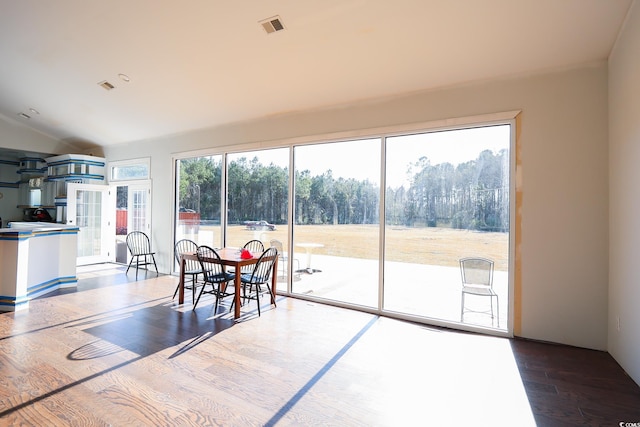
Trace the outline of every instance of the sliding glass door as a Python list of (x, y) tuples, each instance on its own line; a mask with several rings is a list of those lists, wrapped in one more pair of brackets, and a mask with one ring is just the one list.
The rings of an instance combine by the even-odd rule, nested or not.
[[(509, 299), (508, 288), (510, 204), (509, 196), (510, 166), (510, 125), (503, 125), (407, 135), (386, 138), (386, 164), (384, 298), (383, 310), (441, 320), (503, 329), (507, 328)], [(465, 295), (464, 308), (462, 303), (460, 259), (468, 257), (483, 258), (493, 262), (494, 268), (492, 285), (498, 297), (492, 298), (485, 289), (479, 291), (484, 295)], [(494, 319), (491, 318), (491, 303), (494, 303)]]
[(380, 255), (379, 246), (380, 164), (381, 140), (370, 139), (300, 146), (294, 147), (295, 177), (294, 181), (295, 197), (293, 245), (293, 256), (298, 267), (292, 286), (292, 292), (335, 301), (374, 308), (378, 306), (378, 284)]
[[(409, 319), (473, 329), (508, 331), (511, 223), (512, 123), (426, 132), (417, 132), (331, 142), (298, 144), (272, 149), (238, 152), (177, 160), (176, 240), (186, 238), (215, 247), (240, 247), (251, 240), (259, 240), (265, 248), (276, 245), (280, 252), (277, 290), (282, 293)], [(464, 258), (483, 258), (492, 266), (490, 288), (463, 295), (460, 260)], [(477, 270), (467, 276), (479, 276)]]
[(251, 240), (259, 240), (265, 248), (276, 246), (279, 252), (277, 290), (287, 291), (288, 273), (288, 228), (289, 152), (287, 148), (236, 153), (227, 154), (227, 208), (226, 247), (241, 247)]
[(188, 239), (195, 241), (199, 245), (205, 245), (213, 247), (220, 247), (223, 243), (223, 230), (221, 217), (222, 177), (222, 155), (217, 155), (209, 156), (195, 157), (176, 160), (176, 199), (175, 230), (175, 240)]

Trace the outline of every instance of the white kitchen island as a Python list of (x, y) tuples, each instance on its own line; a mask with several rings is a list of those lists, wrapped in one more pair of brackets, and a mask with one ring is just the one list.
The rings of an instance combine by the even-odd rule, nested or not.
[(73, 287), (77, 286), (76, 263), (78, 227), (55, 223), (33, 222), (11, 222), (8, 228), (0, 228), (0, 311), (16, 311), (28, 308), (29, 300), (60, 288)]

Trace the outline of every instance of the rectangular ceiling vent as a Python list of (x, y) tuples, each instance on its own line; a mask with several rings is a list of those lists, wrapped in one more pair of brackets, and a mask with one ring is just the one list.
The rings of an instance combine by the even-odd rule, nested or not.
[(97, 84), (106, 90), (111, 90), (115, 88), (115, 86), (107, 81), (106, 80), (99, 83)]
[(269, 34), (277, 32), (285, 29), (285, 28), (279, 16), (276, 16), (259, 22), (262, 26), (268, 35)]

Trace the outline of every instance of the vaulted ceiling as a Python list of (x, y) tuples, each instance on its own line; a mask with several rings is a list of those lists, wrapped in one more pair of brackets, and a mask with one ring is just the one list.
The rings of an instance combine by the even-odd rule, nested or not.
[[(104, 2), (81, 0), (0, 0), (0, 117), (83, 147), (128, 142), (279, 114), (344, 105), (366, 100), (485, 80), (537, 73), (607, 60), (632, 0), (245, 0), (111, 0)], [(260, 22), (278, 16), (284, 30), (268, 33)]]

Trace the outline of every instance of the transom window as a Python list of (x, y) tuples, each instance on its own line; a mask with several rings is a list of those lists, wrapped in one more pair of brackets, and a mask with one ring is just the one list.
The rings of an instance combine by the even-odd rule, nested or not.
[(149, 179), (150, 173), (150, 158), (144, 158), (140, 159), (136, 159), (123, 161), (109, 162), (109, 168), (110, 172), (109, 177), (110, 181), (121, 181)]

